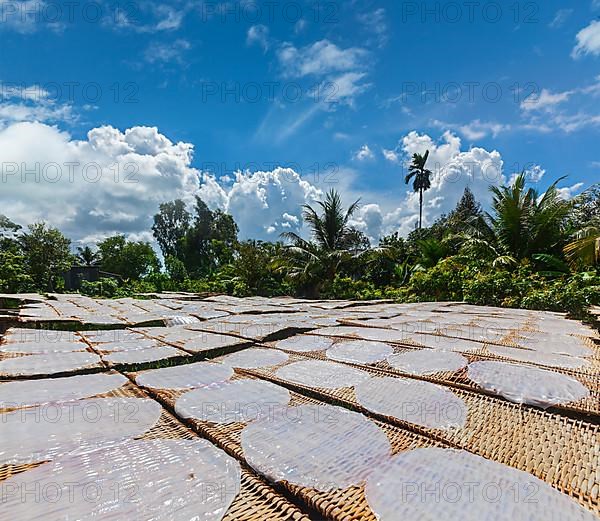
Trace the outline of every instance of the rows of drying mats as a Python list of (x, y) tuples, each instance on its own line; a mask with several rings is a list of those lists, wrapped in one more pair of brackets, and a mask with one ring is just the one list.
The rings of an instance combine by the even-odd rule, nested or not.
[(0, 344), (0, 520), (294, 520), (299, 519), (366, 520), (594, 520), (600, 513), (600, 340), (595, 329), (553, 313), (469, 306), (458, 303), (396, 304), (392, 303), (220, 297), (201, 299), (183, 293), (135, 299), (97, 300), (73, 295), (11, 296), (22, 302)]

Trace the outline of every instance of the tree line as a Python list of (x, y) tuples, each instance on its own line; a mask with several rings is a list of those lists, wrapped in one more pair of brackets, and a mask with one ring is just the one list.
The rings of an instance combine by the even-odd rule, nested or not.
[[(117, 278), (84, 284), (83, 291), (94, 296), (121, 296), (143, 291), (179, 290), (205, 292), (223, 292), (240, 296), (260, 295), (265, 296), (295, 295), (313, 298), (392, 298), (402, 301), (435, 300), (464, 300), (476, 303), (574, 311), (600, 301), (600, 188), (596, 185), (570, 201), (563, 199), (555, 181), (543, 194), (528, 185), (524, 172), (508, 186), (491, 187), (492, 203), (489, 212), (485, 212), (468, 187), (455, 208), (424, 228), (421, 209), (418, 225), (406, 238), (396, 233), (380, 238), (378, 245), (372, 245), (366, 235), (349, 224), (361, 201), (345, 207), (335, 189), (327, 193), (322, 201), (303, 207), (303, 220), (311, 235), (307, 239), (293, 232), (284, 233), (277, 241), (239, 240), (237, 224), (232, 216), (220, 210), (212, 211), (199, 196), (190, 212), (182, 200), (162, 203), (153, 219), (152, 232), (162, 254), (162, 263), (149, 242), (128, 240), (122, 234), (109, 237), (92, 246), (79, 247), (72, 254), (71, 243), (58, 229), (37, 222), (24, 229), (0, 215), (0, 291), (9, 292), (62, 290), (61, 274), (73, 265), (96, 266)], [(420, 206), (431, 183), (426, 165), (428, 154), (414, 156), (407, 180), (420, 195)]]

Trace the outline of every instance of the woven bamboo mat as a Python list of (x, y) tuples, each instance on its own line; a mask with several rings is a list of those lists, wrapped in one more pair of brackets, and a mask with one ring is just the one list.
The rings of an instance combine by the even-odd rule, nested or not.
[[(283, 481), (275, 485), (284, 490), (326, 519), (336, 521), (377, 521), (375, 516), (368, 505), (364, 493), (364, 485), (349, 487), (345, 489), (327, 493), (317, 491), (313, 489), (297, 486)], [(188, 419), (183, 421), (199, 434), (212, 442), (240, 461), (245, 462), (240, 439), (241, 432), (248, 423), (238, 422), (224, 425), (193, 419)], [(386, 434), (391, 444), (394, 454), (421, 447), (448, 447), (449, 445), (384, 422), (373, 420)], [(186, 391), (160, 390), (147, 391), (168, 409), (173, 410), (178, 397)], [(322, 401), (290, 390), (290, 406), (311, 405), (327, 405)], [(237, 371), (232, 380), (255, 379), (255, 376)], [(129, 377), (135, 378), (136, 374), (130, 374)]]
[[(544, 333), (543, 326), (536, 317), (530, 317), (521, 321), (517, 328), (507, 323), (500, 323), (496, 326), (492, 325), (484, 325), (482, 329), (487, 329), (505, 332), (506, 336), (515, 335), (520, 331), (525, 332), (533, 332)], [(454, 325), (458, 326), (458, 323), (444, 323), (444, 318), (442, 315), (439, 321), (432, 317), (425, 320), (412, 319), (408, 316), (405, 325), (421, 327), (425, 331), (437, 332), (441, 334), (442, 331), (452, 329)], [(390, 320), (377, 320), (374, 322), (367, 320), (340, 317), (336, 320), (342, 325), (358, 327), (377, 328), (394, 329), (399, 330), (394, 325), (394, 321)], [(482, 318), (485, 322), (486, 316), (479, 314), (470, 318), (468, 313), (461, 313), (465, 320), (460, 325), (461, 327), (482, 328), (481, 323)], [(593, 346), (593, 340), (600, 340), (600, 332), (590, 328), (587, 335), (572, 335), (585, 341), (587, 345)], [(401, 325), (404, 321), (397, 321), (396, 325)], [(395, 318), (402, 319), (405, 318), (401, 315)]]
[[(457, 347), (454, 351), (468, 357), (471, 356), (479, 356), (481, 360), (491, 360), (517, 362), (540, 367), (546, 369), (556, 369), (558, 368), (535, 362), (523, 362), (507, 357), (497, 355), (488, 350), (488, 346), (499, 345), (503, 347), (512, 347), (516, 349), (521, 349), (525, 351), (531, 351), (517, 347), (508, 340), (502, 344), (478, 341), (469, 338), (447, 337), (457, 341)], [(600, 380), (600, 357), (595, 354), (589, 359), (589, 365), (577, 369), (569, 368), (559, 368), (561, 372), (571, 375), (589, 377), (593, 379)], [(419, 342), (418, 337), (424, 335), (416, 335), (412, 338), (404, 333), (398, 331), (398, 340), (385, 340), (385, 343), (397, 348), (414, 349), (433, 349)], [(473, 350), (460, 349), (459, 344), (459, 340), (466, 340), (480, 344), (481, 348)], [(344, 339), (353, 340), (362, 339), (362, 337), (347, 334), (335, 335), (317, 335), (320, 336), (327, 336), (333, 339)], [(444, 335), (426, 335), (435, 338), (442, 338)], [(598, 350), (598, 347), (594, 344), (594, 349)], [(274, 345), (272, 342), (268, 345)]]
[[(309, 521), (309, 517), (283, 495), (275, 490), (246, 466), (242, 464), (241, 485), (240, 492), (224, 516), (224, 521), (249, 521), (278, 520)], [(164, 409), (159, 420), (153, 427), (142, 436), (136, 439), (150, 440), (155, 439), (196, 439), (197, 434), (177, 420), (174, 416)], [(129, 381), (122, 387), (111, 392), (94, 396), (98, 398), (120, 397), (125, 398), (137, 397), (142, 398), (148, 398), (147, 394)], [(35, 468), (43, 463), (18, 465), (6, 465), (0, 466), (0, 482), (14, 475)]]
[[(303, 394), (313, 396), (324, 401), (337, 403), (389, 423), (455, 447), (464, 449), (479, 455), (533, 474), (592, 510), (600, 514), (600, 426), (531, 408), (524, 407), (492, 397), (460, 389), (453, 389), (454, 394), (464, 401), (468, 409), (467, 421), (463, 427), (449, 430), (429, 429), (392, 418), (372, 413), (359, 405), (353, 388), (327, 389), (303, 386), (277, 377), (275, 373), (277, 369), (295, 361), (308, 359), (300, 355), (291, 355), (289, 361), (274, 368), (268, 369), (240, 370), (239, 372), (268, 380)], [(376, 369), (360, 368), (374, 376), (392, 376)]]
[[(480, 343), (484, 345), (523, 348), (519, 342), (519, 333), (543, 333), (543, 331), (528, 323), (518, 328), (509, 328), (481, 327), (474, 321), (467, 321), (461, 327), (473, 328), (470, 335), (465, 335), (463, 331), (454, 330), (452, 325), (437, 327), (434, 322), (423, 322), (413, 328), (400, 325), (394, 328), (392, 323), (371, 324), (341, 319), (337, 319), (342, 326), (360, 327), (368, 329), (384, 329), (397, 332), (398, 338), (394, 343), (415, 346), (426, 346), (428, 338), (443, 337)], [(571, 335), (575, 339), (580, 340), (584, 345), (592, 350), (593, 354), (589, 358), (599, 374), (600, 372), (600, 336), (591, 329), (590, 336), (578, 335)], [(501, 332), (496, 339), (479, 339), (478, 332), (493, 331)], [(347, 338), (359, 338), (355, 336), (342, 333), (341, 336)]]
[[(471, 391), (503, 399), (491, 391), (483, 389), (469, 379), (467, 375), (467, 369), (451, 372), (440, 372), (427, 375), (413, 375), (394, 368), (385, 360), (367, 366), (348, 362), (338, 362), (360, 368), (370, 367), (392, 375), (421, 380)], [(544, 366), (544, 369), (569, 376), (577, 380), (590, 390), (590, 396), (572, 403), (554, 406), (551, 410), (558, 413), (567, 412), (593, 416), (590, 421), (600, 420), (600, 377), (583, 375), (578, 372)], [(535, 365), (522, 362), (516, 362), (500, 357), (469, 353), (460, 353), (467, 359), (469, 363), (494, 360), (521, 365)], [(325, 350), (301, 353), (306, 357), (321, 360), (333, 361), (325, 356)], [(394, 354), (414, 351), (416, 349), (391, 345), (394, 349)], [(268, 347), (274, 347), (273, 343)], [(285, 351), (289, 354), (293, 352)]]

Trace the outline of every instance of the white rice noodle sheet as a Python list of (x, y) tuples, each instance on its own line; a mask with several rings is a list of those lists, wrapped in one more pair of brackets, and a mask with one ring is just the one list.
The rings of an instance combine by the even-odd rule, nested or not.
[(399, 453), (392, 460), (378, 468), (366, 480), (366, 500), (379, 521), (430, 520), (467, 521), (493, 520), (530, 521), (595, 521), (597, 517), (566, 495), (530, 474), (461, 450), (436, 448), (422, 448)]
[(100, 366), (100, 357), (93, 353), (83, 351), (83, 352), (54, 353), (36, 354), (13, 358), (10, 358), (0, 361), (0, 376), (9, 376), (13, 377), (22, 376), (52, 375), (66, 373), (95, 368)]
[(0, 409), (7, 409), (27, 407), (49, 403), (57, 403), (81, 399), (107, 393), (119, 388), (130, 380), (120, 374), (100, 374), (82, 375), (69, 377), (11, 382), (0, 384)]
[(329, 338), (325, 337), (309, 335), (298, 335), (276, 342), (275, 347), (279, 349), (295, 352), (299, 352), (322, 351), (330, 348), (333, 344), (333, 340)]
[(384, 360), (394, 352), (394, 348), (384, 343), (360, 340), (355, 341), (341, 342), (336, 344), (331, 348), (327, 350), (326, 355), (329, 359), (344, 362), (369, 365)]
[(386, 435), (376, 424), (362, 415), (342, 408), (326, 405), (320, 406), (307, 405), (284, 409), (274, 418), (264, 418), (251, 423), (241, 432), (241, 443), (246, 461), (258, 472), (273, 481), (286, 480), (293, 484), (313, 488), (320, 491), (330, 491), (360, 484), (375, 469), (390, 458), (391, 447)]
[(276, 373), (277, 377), (290, 382), (310, 387), (316, 387), (326, 389), (337, 389), (345, 387), (351, 387), (370, 379), (369, 373), (356, 368), (345, 366), (341, 364), (333, 362), (316, 360), (307, 360), (292, 363), (281, 368)]
[(133, 438), (143, 434), (158, 422), (162, 409), (156, 401), (148, 399), (130, 398), (98, 398), (58, 404), (49, 404), (27, 409), (22, 409), (0, 415), (0, 464), (12, 464), (40, 462), (50, 460), (73, 449), (83, 442), (101, 442), (113, 440)]
[(500, 395), (513, 402), (527, 404), (543, 408), (574, 402), (589, 397), (590, 392), (581, 382), (569, 376), (559, 373), (534, 367), (491, 361), (483, 361), (470, 364), (468, 370), (468, 377), (482, 388)]
[(586, 359), (558, 354), (550, 354), (537, 351), (501, 346), (488, 346), (488, 350), (494, 355), (503, 357), (518, 361), (532, 363), (552, 367), (570, 369), (584, 369), (590, 366), (590, 362)]
[[(241, 468), (237, 461), (205, 440), (197, 439), (189, 440), (157, 439), (140, 441), (128, 441), (103, 447), (85, 446), (75, 452), (21, 474), (3, 482), (4, 497), (0, 520), (62, 521), (66, 519), (122, 520), (135, 521), (159, 520), (186, 521), (197, 519), (207, 521), (220, 521), (240, 491), (241, 483)], [(41, 491), (37, 494), (22, 495), (23, 490)]]
[(223, 364), (207, 362), (196, 363), (152, 370), (141, 372), (136, 378), (136, 383), (143, 387), (158, 389), (163, 389), (182, 390), (191, 389), (225, 381), (232, 377), (234, 372), (230, 366)]
[(231, 382), (222, 382), (199, 388), (186, 393), (179, 397), (175, 406), (175, 411), (180, 418), (194, 418), (199, 420), (222, 424), (228, 424), (238, 422), (247, 422), (266, 417), (273, 418), (281, 409), (286, 407), (290, 399), (289, 391), (282, 387), (262, 380), (238, 380)]
[(289, 357), (286, 353), (273, 349), (250, 348), (226, 356), (220, 359), (221, 363), (234, 367), (247, 369), (251, 369), (265, 367), (272, 367), (288, 361)]
[(444, 430), (464, 427), (469, 412), (467, 406), (461, 398), (448, 389), (428, 382), (414, 380), (394, 378), (374, 378), (360, 385), (355, 388), (358, 403), (370, 411), (427, 428)]
[(388, 364), (395, 369), (409, 374), (420, 375), (426, 375), (441, 372), (455, 372), (467, 366), (469, 360), (457, 353), (446, 351), (440, 351), (428, 349), (421, 349), (392, 355), (387, 358)]

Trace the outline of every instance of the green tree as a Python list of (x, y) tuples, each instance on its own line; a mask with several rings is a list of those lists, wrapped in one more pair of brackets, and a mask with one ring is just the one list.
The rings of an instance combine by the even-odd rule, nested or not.
[(257, 295), (264, 296), (274, 296), (286, 294), (288, 287), (284, 282), (284, 276), (276, 270), (276, 265), (272, 262), (281, 252), (281, 244), (253, 240), (249, 240), (238, 243), (235, 249), (235, 259), (226, 272), (230, 275), (223, 279), (225, 283), (232, 284), (234, 294), (241, 296)]
[(600, 227), (600, 184), (595, 184), (574, 198), (573, 203), (573, 209), (569, 218), (570, 227), (574, 230), (580, 230), (589, 227)]
[(182, 241), (183, 260), (189, 274), (196, 277), (204, 277), (216, 271), (221, 267), (231, 262), (233, 258), (234, 248), (237, 242), (238, 227), (232, 216), (219, 210), (212, 212), (200, 197), (196, 197), (196, 202), (194, 220)]
[(368, 258), (366, 267), (367, 279), (379, 286), (386, 286), (395, 283), (401, 284), (405, 282), (404, 271), (403, 273), (404, 264), (408, 258), (408, 252), (405, 240), (396, 232), (390, 235), (382, 237), (379, 242), (379, 247), (372, 250)]
[(165, 268), (167, 273), (171, 279), (177, 282), (181, 282), (188, 278), (188, 274), (185, 265), (180, 259), (176, 257), (168, 254), (165, 258)]
[(84, 247), (77, 247), (77, 251), (76, 258), (78, 262), (85, 266), (94, 266), (98, 264), (100, 260), (100, 256), (98, 252), (93, 250), (89, 245)]
[(474, 195), (470, 189), (466, 187), (461, 198), (454, 209), (446, 218), (446, 226), (454, 233), (465, 230), (466, 224), (478, 219), (484, 215), (480, 203), (476, 200)]
[(42, 222), (28, 225), (28, 232), (21, 233), (19, 240), (27, 266), (27, 270), (33, 281), (36, 288), (41, 291), (54, 291), (56, 278), (71, 267), (73, 258), (70, 252), (71, 241), (62, 234), (58, 229), (48, 226)]
[(572, 268), (596, 266), (600, 263), (600, 185), (596, 184), (575, 198), (573, 205), (573, 210), (569, 218), (569, 223), (572, 230), (569, 243), (564, 247), (564, 254)]
[(560, 197), (557, 185), (563, 178), (556, 181), (542, 194), (533, 188), (526, 188), (526, 176), (522, 172), (510, 186), (490, 187), (493, 197), (492, 212), (477, 220), (465, 236), (466, 240), (464, 246), (469, 250), (478, 252), (494, 259), (494, 265), (514, 265), (524, 259), (531, 259), (538, 254), (559, 254), (564, 243), (567, 218), (573, 205)]
[(33, 279), (29, 274), (27, 265), (25, 261), (25, 257), (18, 247), (14, 245), (10, 247), (8, 246), (0, 248), (0, 292), (13, 293), (18, 293), (35, 291), (35, 287)]
[(304, 205), (303, 217), (311, 231), (312, 241), (307, 241), (294, 232), (283, 233), (282, 237), (291, 243), (286, 249), (284, 268), (288, 270), (289, 279), (296, 281), (307, 295), (313, 297), (317, 296), (324, 283), (332, 283), (342, 264), (366, 251), (364, 237), (348, 224), (350, 219), (359, 207), (359, 200), (355, 201), (348, 209), (344, 210), (339, 194), (333, 189), (326, 194), (325, 200), (317, 203), (321, 212), (309, 205)]
[(164, 257), (173, 256), (181, 259), (182, 256), (181, 251), (182, 241), (188, 231), (190, 226), (191, 216), (182, 200), (179, 199), (174, 201), (161, 204), (159, 208), (159, 212), (153, 218), (154, 222), (152, 229), (153, 235), (160, 247)]
[(107, 238), (98, 244), (98, 248), (101, 260), (100, 263), (101, 270), (110, 273), (119, 275), (126, 279), (132, 279), (137, 280), (156, 272), (160, 271), (160, 263), (150, 243), (141, 241), (127, 241), (124, 235), (116, 235)]
[(32, 279), (28, 272), (28, 268), (25, 259), (21, 246), (17, 239), (17, 234), (22, 227), (13, 222), (4, 215), (0, 214), (0, 292), (17, 293), (36, 290)]
[(570, 243), (565, 246), (564, 253), (571, 266), (574, 268), (581, 266), (585, 267), (594, 266), (600, 264), (600, 227), (591, 226), (587, 226), (574, 234)]
[(425, 168), (429, 155), (429, 149), (423, 155), (415, 153), (409, 168), (409, 172), (406, 176), (405, 181), (406, 185), (413, 179), (413, 191), (419, 193), (419, 230), (422, 226), (423, 193), (431, 188), (431, 178), (432, 172)]
[(0, 238), (3, 239), (13, 237), (21, 228), (21, 226), (13, 222), (7, 217), (1, 214), (0, 215)]
[(418, 266), (423, 269), (431, 268), (437, 265), (440, 261), (448, 256), (450, 252), (448, 245), (445, 241), (440, 241), (432, 237), (420, 240), (417, 243), (419, 251)]

